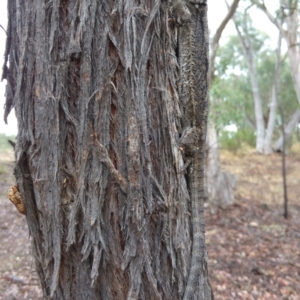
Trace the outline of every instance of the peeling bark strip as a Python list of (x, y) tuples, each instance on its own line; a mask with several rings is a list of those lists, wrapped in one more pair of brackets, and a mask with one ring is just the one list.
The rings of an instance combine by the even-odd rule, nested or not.
[(17, 185), (13, 185), (8, 191), (7, 197), (8, 197), (10, 201), (14, 204), (18, 211), (20, 213), (25, 215), (26, 213), (25, 206), (21, 197), (20, 193), (19, 193)]
[[(8, 4), (9, 16), (8, 35), (3, 76), (7, 81), (6, 115), (15, 106), (19, 127), (15, 152), (16, 158), (16, 179), (25, 204), (35, 260), (45, 299), (137, 299), (211, 299), (206, 267), (202, 197), (203, 191), (203, 146), (206, 129), (207, 65), (207, 46), (206, 5), (200, 1), (181, 2), (187, 10), (187, 19), (181, 24), (173, 20), (172, 3), (168, 1), (150, 0), (145, 1), (129, 0), (79, 1), (75, 0), (29, 1), (9, 0)], [(200, 134), (191, 149), (182, 155), (180, 148), (186, 145), (180, 137), (194, 127)], [(191, 157), (187, 176), (180, 170)], [(186, 66), (182, 64), (183, 52), (188, 55)], [(189, 36), (182, 36), (187, 29)], [(189, 45), (187, 37), (193, 37)]]

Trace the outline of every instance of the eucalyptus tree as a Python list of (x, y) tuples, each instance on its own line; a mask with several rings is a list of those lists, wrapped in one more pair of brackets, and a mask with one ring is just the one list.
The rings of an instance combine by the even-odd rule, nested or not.
[[(287, 53), (290, 65), (290, 71), (293, 79), (294, 87), (297, 97), (298, 102), (300, 105), (300, 56), (299, 23), (299, 14), (300, 4), (298, 0), (280, 0), (278, 3), (278, 8), (276, 12), (276, 15), (272, 14), (265, 4), (263, 0), (251, 0), (255, 5), (263, 11), (272, 23), (276, 26), (284, 40), (285, 40), (288, 48)], [(294, 127), (295, 127), (299, 120), (297, 109), (290, 119), (285, 130), (285, 131), (290, 133), (292, 131), (288, 129)], [(278, 150), (282, 149), (282, 144), (283, 138), (281, 137), (275, 144), (275, 149)]]
[(272, 145), (272, 139), (274, 131), (276, 119), (277, 112), (277, 108), (279, 101), (278, 97), (279, 97), (280, 72), (281, 70), (281, 39), (282, 41), (281, 33), (279, 33), (278, 41), (277, 45), (276, 54), (276, 62), (274, 72), (274, 76), (271, 96), (271, 100), (268, 106), (269, 106), (269, 111), (270, 111), (266, 128), (266, 132), (264, 140), (264, 152), (265, 154), (269, 154), (273, 152)]
[(19, 190), (18, 201), (22, 200), (30, 232), (37, 273), (41, 283), (44, 299), (179, 299), (213, 299), (207, 272), (207, 257), (205, 247), (203, 206), (204, 150), (205, 146), (209, 58), (208, 52), (207, 7), (205, 0), (177, 1), (139, 0), (25, 1), (9, 0), (8, 5), (8, 17), (7, 40), (3, 76), (7, 81), (6, 117), (14, 106), (18, 121), (18, 134), (15, 149), (15, 172), (17, 185), (12, 191)]
[[(233, 35), (228, 38), (226, 44), (219, 48), (215, 69), (218, 75), (212, 84), (210, 93), (212, 100), (211, 107), (218, 132), (223, 130), (224, 126), (231, 124), (235, 124), (239, 130), (247, 132), (250, 130), (256, 132), (255, 113), (253, 102), (253, 97), (248, 66), (244, 58), (244, 52), (238, 36)], [(252, 42), (256, 54), (254, 62), (257, 74), (257, 79), (260, 90), (260, 95), (262, 102), (264, 125), (267, 129), (270, 121), (272, 111), (271, 107), (274, 94), (274, 71), (278, 60), (276, 52), (270, 45), (270, 38), (264, 33), (256, 30)], [(281, 54), (281, 64), (280, 73), (278, 77), (278, 97), (283, 108), (282, 112), (285, 119), (289, 119), (297, 109), (296, 96), (288, 63)], [(275, 112), (274, 130), (273, 130), (271, 142), (278, 138), (281, 130), (280, 117), (278, 110), (274, 110)], [(267, 131), (264, 138), (267, 139)], [(248, 140), (246, 135), (243, 139)]]
[(263, 115), (263, 108), (261, 96), (260, 87), (258, 81), (258, 77), (255, 62), (255, 52), (253, 42), (255, 35), (253, 32), (251, 24), (251, 20), (248, 14), (248, 9), (246, 9), (243, 14), (239, 19), (236, 16), (234, 19), (235, 26), (243, 49), (244, 55), (249, 71), (251, 85), (254, 104), (255, 117), (256, 131), (256, 151), (259, 153), (263, 153), (264, 149), (264, 143), (265, 127)]
[(300, 4), (298, 0), (281, 0), (278, 2), (279, 6), (275, 16), (270, 12), (263, 1), (255, 0), (250, 0), (260, 8), (266, 14), (269, 19), (278, 29), (285, 40), (287, 44), (288, 50), (288, 56), (290, 64), (290, 70), (293, 78), (295, 90), (297, 95), (298, 101), (300, 105), (300, 56), (299, 33), (299, 14)]
[[(206, 168), (206, 192), (211, 212), (216, 212), (217, 207), (226, 207), (234, 202), (234, 196), (233, 191), (235, 179), (231, 174), (222, 171), (217, 137), (216, 126), (212, 117), (208, 124), (207, 145)], [(210, 50), (210, 63), (209, 80), (211, 86), (215, 78), (215, 61), (218, 49), (219, 49), (219, 44), (223, 31), (233, 16), (239, 4), (240, 0), (233, 0), (226, 15), (218, 27), (211, 40)]]

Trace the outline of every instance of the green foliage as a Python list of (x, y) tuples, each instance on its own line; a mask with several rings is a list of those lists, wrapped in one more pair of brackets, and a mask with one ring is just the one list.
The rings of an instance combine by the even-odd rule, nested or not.
[(232, 134), (231, 132), (226, 131), (222, 131), (220, 134), (219, 139), (219, 143), (221, 148), (227, 150), (231, 151), (235, 153), (241, 146), (240, 140), (237, 138), (236, 137), (236, 133)]
[(240, 129), (237, 133), (238, 137), (239, 137), (242, 143), (254, 148), (256, 144), (256, 137), (252, 129), (245, 127), (247, 128)]
[[(255, 116), (253, 99), (249, 73), (240, 42), (237, 36), (231, 36), (223, 47), (220, 46), (215, 63), (216, 75), (213, 81), (210, 92), (211, 105), (210, 108), (210, 117), (216, 125), (218, 131), (223, 132), (224, 125), (234, 124), (239, 128), (239, 132), (244, 129), (251, 133), (251, 140), (253, 137), (253, 142), (249, 141), (245, 143), (255, 145), (255, 137), (253, 132), (255, 127)], [(255, 56), (255, 61), (263, 107), (263, 111), (266, 127), (268, 122), (269, 112), (269, 104), (271, 100), (276, 60), (276, 55), (275, 50), (270, 47), (268, 42), (269, 38), (264, 34), (252, 28), (251, 31), (251, 36), (255, 36), (254, 44), (256, 49)], [(280, 76), (279, 99), (283, 114), (285, 120), (289, 120), (291, 116), (297, 108), (298, 104), (290, 71), (290, 67), (287, 60), (282, 61)], [(225, 148), (231, 148), (238, 147), (238, 141), (232, 141), (232, 136), (227, 137), (224, 133), (222, 142)], [(281, 135), (279, 110), (276, 120), (274, 137)], [(242, 141), (245, 137), (245, 133), (243, 133)]]
[(246, 145), (254, 148), (255, 146), (256, 140), (256, 136), (255, 136), (253, 131), (249, 128), (244, 128), (242, 129), (241, 129), (236, 132), (221, 131), (219, 134), (219, 142), (222, 149), (225, 149), (230, 151), (235, 152), (243, 146)]
[(252, 98), (251, 87), (248, 82), (248, 78), (243, 74), (238, 75), (230, 74), (226, 79), (216, 78), (211, 88), (211, 98), (212, 100), (210, 110), (210, 118), (213, 118), (214, 122), (218, 128), (216, 129), (221, 129), (225, 126), (231, 124), (236, 124), (240, 128), (247, 126), (248, 123), (251, 118), (254, 120), (254, 113), (253, 102)]
[(0, 164), (0, 175), (4, 174), (5, 172), (5, 167), (1, 162)]
[(0, 134), (0, 150), (11, 150), (13, 149), (11, 145), (9, 144), (8, 140), (10, 140), (14, 142), (15, 142), (16, 138), (15, 136), (8, 136), (4, 134)]

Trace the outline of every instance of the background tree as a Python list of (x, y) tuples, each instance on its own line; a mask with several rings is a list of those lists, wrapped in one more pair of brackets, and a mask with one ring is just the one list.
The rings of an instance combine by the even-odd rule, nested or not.
[[(240, 42), (238, 36), (230, 36), (226, 44), (219, 48), (215, 69), (217, 75), (212, 85), (210, 94), (212, 99), (211, 111), (213, 115), (221, 145), (226, 145), (235, 149), (241, 146), (241, 143), (249, 144), (252, 148), (256, 143), (254, 134), (256, 130), (255, 113), (253, 102), (253, 96), (251, 88), (249, 70), (244, 58), (243, 50)], [(274, 80), (274, 72), (278, 60), (276, 52), (277, 50), (270, 46), (270, 39), (266, 34), (253, 29), (253, 38), (251, 42), (255, 50), (255, 65), (257, 73), (257, 79), (261, 95), (264, 126), (267, 128), (271, 115), (271, 106), (273, 94)], [(296, 96), (288, 62), (284, 58), (286, 56), (280, 56), (281, 64), (279, 80), (278, 96), (283, 108), (282, 112), (285, 119), (289, 120), (293, 114), (297, 111), (298, 104), (295, 100)], [(281, 119), (278, 111), (276, 110), (274, 129), (272, 135), (272, 141), (276, 140), (280, 136), (281, 128)], [(238, 133), (224, 131), (224, 127), (231, 124), (237, 125)], [(267, 135), (267, 131), (264, 138), (266, 141)], [(296, 127), (294, 122), (292, 128)]]
[(265, 5), (263, 1), (256, 0), (252, 0), (252, 2), (265, 13), (269, 19), (278, 29), (281, 33), (287, 44), (288, 50), (288, 56), (290, 64), (290, 68), (294, 83), (295, 90), (300, 104), (300, 65), (299, 63), (300, 59), (299, 40), (298, 35), (299, 21), (298, 17), (299, 11), (299, 0), (280, 0), (280, 7), (276, 13), (276, 17), (272, 15)]
[(267, 123), (266, 132), (264, 142), (264, 152), (265, 154), (269, 154), (273, 152), (271, 144), (274, 131), (275, 124), (277, 111), (277, 108), (279, 101), (278, 97), (279, 95), (280, 71), (282, 62), (281, 61), (281, 41), (282, 39), (280, 31), (279, 34), (276, 52), (276, 64), (274, 70), (274, 76), (271, 97), (270, 102), (268, 106), (269, 106), (269, 111), (270, 111)]
[[(264, 12), (271, 22), (275, 25), (286, 42), (288, 48), (287, 53), (290, 65), (290, 71), (293, 79), (294, 87), (297, 97), (298, 101), (300, 105), (300, 57), (299, 34), (298, 30), (299, 26), (299, 0), (280, 0), (279, 3), (280, 6), (276, 12), (276, 16), (272, 15), (272, 14), (268, 9), (263, 1), (256, 0), (252, 0), (252, 4), (253, 3)], [(296, 110), (290, 119), (285, 130), (288, 134), (290, 132), (289, 128), (294, 127), (298, 124), (300, 115)], [(278, 150), (282, 149), (282, 144), (283, 138), (281, 137), (275, 144), (274, 149)]]
[(247, 14), (248, 9), (246, 9), (243, 16), (238, 20), (236, 16), (234, 20), (235, 25), (243, 50), (245, 59), (249, 70), (250, 78), (251, 85), (254, 104), (255, 117), (256, 131), (256, 150), (259, 154), (263, 152), (264, 138), (265, 128), (263, 116), (262, 100), (261, 97), (260, 88), (258, 82), (258, 77), (255, 64), (254, 55), (254, 48), (252, 44), (251, 37), (254, 34), (250, 32), (251, 28), (249, 22), (249, 18)]
[[(221, 170), (221, 165), (220, 156), (217, 137), (216, 126), (212, 117), (208, 123), (207, 145), (206, 166), (206, 192), (211, 212), (216, 212), (217, 207), (226, 207), (234, 202), (233, 190), (235, 183), (235, 177), (228, 173)], [(226, 16), (223, 19), (211, 40), (210, 49), (210, 66), (209, 77), (210, 85), (212, 85), (215, 78), (215, 61), (219, 45), (220, 39), (225, 28), (233, 16), (239, 4), (239, 0), (234, 0), (231, 5)]]
[(15, 106), (19, 129), (15, 151), (16, 162), (15, 167), (16, 180), (25, 205), (37, 271), (45, 299), (212, 299), (211, 290), (207, 275), (207, 262), (204, 237), (203, 188), (204, 143), (206, 130), (206, 109), (208, 81), (208, 37), (205, 1), (111, 1), (13, 1), (8, 1), (9, 21), (3, 76), (7, 81), (6, 117)]

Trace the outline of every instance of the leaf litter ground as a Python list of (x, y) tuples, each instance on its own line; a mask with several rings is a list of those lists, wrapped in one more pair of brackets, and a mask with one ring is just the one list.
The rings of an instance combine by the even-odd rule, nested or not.
[(209, 257), (209, 266), (210, 278), (216, 299), (273, 299), (300, 299), (300, 155), (299, 151), (287, 155), (287, 176), (289, 207), (289, 217), (286, 221), (283, 217), (283, 192), (281, 172), (281, 154), (273, 154), (269, 156), (257, 155), (252, 150), (237, 156), (223, 150), (221, 157), (223, 169), (237, 175), (238, 180), (235, 192), (235, 204), (225, 210), (219, 210), (215, 216), (206, 211), (206, 238)]
[[(210, 278), (214, 291), (215, 299), (253, 299), (257, 300), (272, 299), (300, 299), (300, 150), (287, 155), (287, 174), (289, 205), (289, 217), (287, 221), (283, 217), (283, 199), (281, 171), (281, 158), (279, 154), (273, 154), (269, 156), (256, 155), (253, 151), (248, 151), (238, 155), (222, 151), (221, 156), (223, 169), (237, 175), (238, 180), (235, 192), (235, 204), (225, 210), (219, 210), (215, 215), (206, 210), (206, 237), (209, 256), (209, 266)], [(15, 208), (6, 197), (6, 190), (15, 183), (12, 174), (12, 164), (13, 156), (12, 152), (0, 152), (0, 240), (0, 300), (29, 299), (36, 300), (42, 297), (30, 252), (30, 244), (25, 217), (18, 213)]]

